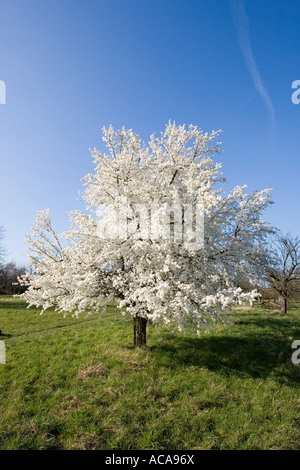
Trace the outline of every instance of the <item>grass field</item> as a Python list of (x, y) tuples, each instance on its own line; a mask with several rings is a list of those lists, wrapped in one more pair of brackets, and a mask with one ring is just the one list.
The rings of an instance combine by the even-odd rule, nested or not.
[(277, 313), (261, 310), (239, 311), (233, 316), (235, 323), (229, 331), (220, 328), (215, 333), (198, 338), (192, 334), (185, 336), (148, 327), (148, 348), (138, 350), (132, 349), (132, 325), (130, 320), (118, 315), (114, 306), (110, 305), (105, 316), (95, 314), (78, 320), (50, 311), (41, 316), (36, 309), (25, 310), (25, 303), (7, 296), (0, 296), (0, 327), (3, 331), (7, 352), (7, 364), (0, 367), (0, 449), (264, 449), (300, 449), (300, 367), (291, 363), (291, 344), (294, 339), (300, 339), (300, 309), (292, 308), (285, 318)]

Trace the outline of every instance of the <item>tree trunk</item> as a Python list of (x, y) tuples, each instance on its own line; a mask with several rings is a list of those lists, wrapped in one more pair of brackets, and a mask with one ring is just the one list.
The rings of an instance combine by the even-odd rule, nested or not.
[(280, 298), (280, 304), (281, 314), (287, 314), (287, 298), (283, 296), (281, 297)]
[(133, 318), (134, 326), (134, 347), (142, 347), (146, 345), (146, 333), (147, 319), (142, 317), (137, 316)]

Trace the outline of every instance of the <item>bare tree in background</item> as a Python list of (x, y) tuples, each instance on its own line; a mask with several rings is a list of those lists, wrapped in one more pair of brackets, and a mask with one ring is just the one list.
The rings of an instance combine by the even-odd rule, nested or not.
[(0, 266), (2, 266), (4, 262), (4, 259), (6, 254), (6, 250), (2, 242), (5, 236), (5, 231), (4, 227), (0, 225)]
[(275, 290), (279, 296), (281, 313), (286, 314), (287, 313), (288, 301), (295, 291), (299, 286), (300, 276), (300, 241), (299, 237), (293, 237), (289, 235), (277, 235), (274, 241), (273, 258), (273, 262), (267, 271), (267, 280), (271, 288)]

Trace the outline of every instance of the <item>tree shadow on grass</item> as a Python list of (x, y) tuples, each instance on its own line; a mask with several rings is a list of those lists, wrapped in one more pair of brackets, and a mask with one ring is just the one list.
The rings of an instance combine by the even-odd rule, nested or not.
[[(23, 301), (17, 299), (13, 299), (5, 300), (7, 299), (2, 300), (0, 295), (0, 310), (4, 310), (13, 311), (19, 310), (24, 311), (27, 307), (26, 303)], [(35, 310), (35, 307), (31, 307), (27, 310)]]
[(170, 336), (167, 341), (148, 347), (155, 354), (157, 359), (162, 365), (174, 368), (191, 367), (207, 368), (208, 370), (217, 372), (228, 376), (233, 375), (237, 375), (241, 377), (266, 378), (272, 374), (276, 380), (290, 381), (295, 383), (300, 383), (300, 376), (291, 361), (292, 350), (291, 343), (287, 338), (281, 339), (274, 335), (261, 335), (257, 337), (247, 337), (213, 336), (202, 338), (175, 338)]
[(295, 322), (293, 324), (290, 317), (286, 318), (286, 317), (281, 318), (275, 317), (267, 318), (269, 317), (264, 317), (260, 318), (254, 318), (245, 319), (239, 320), (241, 319), (234, 319), (234, 324), (241, 326), (247, 326), (251, 325), (263, 329), (267, 328), (271, 331), (275, 331), (289, 333), (292, 328), (298, 328), (300, 336), (300, 324)]

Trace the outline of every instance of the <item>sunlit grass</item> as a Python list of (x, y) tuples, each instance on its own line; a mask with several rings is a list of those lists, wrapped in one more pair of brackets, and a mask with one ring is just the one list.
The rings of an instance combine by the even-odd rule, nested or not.
[(300, 339), (300, 309), (293, 308), (287, 316), (259, 310), (241, 311), (234, 315), (235, 324), (230, 331), (220, 328), (215, 333), (198, 338), (194, 335), (176, 335), (148, 326), (148, 347), (139, 351), (132, 348), (132, 323), (118, 313), (114, 305), (109, 306), (105, 315), (99, 313), (77, 319), (49, 311), (40, 316), (38, 310), (26, 309), (24, 302), (4, 296), (0, 300), (0, 327), (3, 331), (7, 350), (7, 365), (0, 365), (0, 449), (300, 449), (300, 368), (291, 363), (291, 344), (294, 339)]

